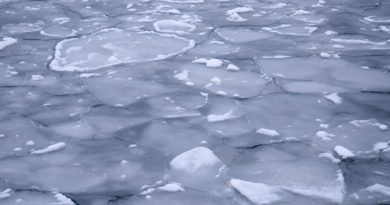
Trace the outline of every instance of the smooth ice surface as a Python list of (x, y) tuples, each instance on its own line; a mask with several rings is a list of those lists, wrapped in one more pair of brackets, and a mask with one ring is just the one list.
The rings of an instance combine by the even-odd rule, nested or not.
[(52, 0), (48, 1), (26, 0), (0, 0), (0, 205), (252, 205), (390, 205), (390, 2), (386, 0), (116, 0)]

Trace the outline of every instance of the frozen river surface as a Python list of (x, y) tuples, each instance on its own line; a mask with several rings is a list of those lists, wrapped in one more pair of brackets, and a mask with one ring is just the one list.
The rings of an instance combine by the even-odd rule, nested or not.
[(46, 0), (0, 0), (0, 205), (288, 205), (379, 205), (390, 204), (390, 63), (390, 1), (386, 0)]

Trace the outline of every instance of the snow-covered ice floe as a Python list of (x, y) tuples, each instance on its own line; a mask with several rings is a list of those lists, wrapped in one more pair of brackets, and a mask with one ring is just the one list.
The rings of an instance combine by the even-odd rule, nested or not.
[[(128, 31), (120, 29), (107, 29), (79, 38), (74, 38), (61, 41), (56, 45), (55, 57), (50, 64), (50, 68), (56, 71), (62, 71), (79, 72), (95, 70), (101, 68), (114, 65), (128, 63), (133, 63), (165, 59), (184, 52), (194, 47), (194, 42), (190, 40), (170, 34), (160, 34), (153, 32), (140, 32)], [(160, 46), (159, 42), (164, 42)]]

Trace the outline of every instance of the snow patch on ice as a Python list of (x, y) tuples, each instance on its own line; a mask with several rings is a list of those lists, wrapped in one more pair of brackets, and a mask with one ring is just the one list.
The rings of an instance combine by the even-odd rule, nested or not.
[(180, 154), (171, 160), (170, 165), (173, 169), (177, 170), (181, 170), (187, 172), (194, 172), (203, 167), (212, 166), (219, 164), (221, 162), (217, 156), (215, 156), (213, 152), (209, 149), (205, 147), (197, 147), (190, 150), (184, 152)]
[(57, 151), (62, 149), (65, 148), (66, 144), (67, 143), (61, 142), (54, 144), (48, 146), (48, 147), (41, 149), (32, 151), (31, 154), (44, 154)]

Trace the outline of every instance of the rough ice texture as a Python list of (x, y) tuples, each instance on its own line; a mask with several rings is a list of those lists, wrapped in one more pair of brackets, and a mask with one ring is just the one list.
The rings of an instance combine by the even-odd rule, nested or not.
[(389, 190), (390, 184), (390, 57), (390, 4), (388, 0), (268, 0), (67, 0), (46, 1), (20, 0), (0, 0), (0, 205), (7, 205), (180, 205), (219, 204), (239, 205), (256, 204), (279, 205), (367, 205), (390, 204)]

